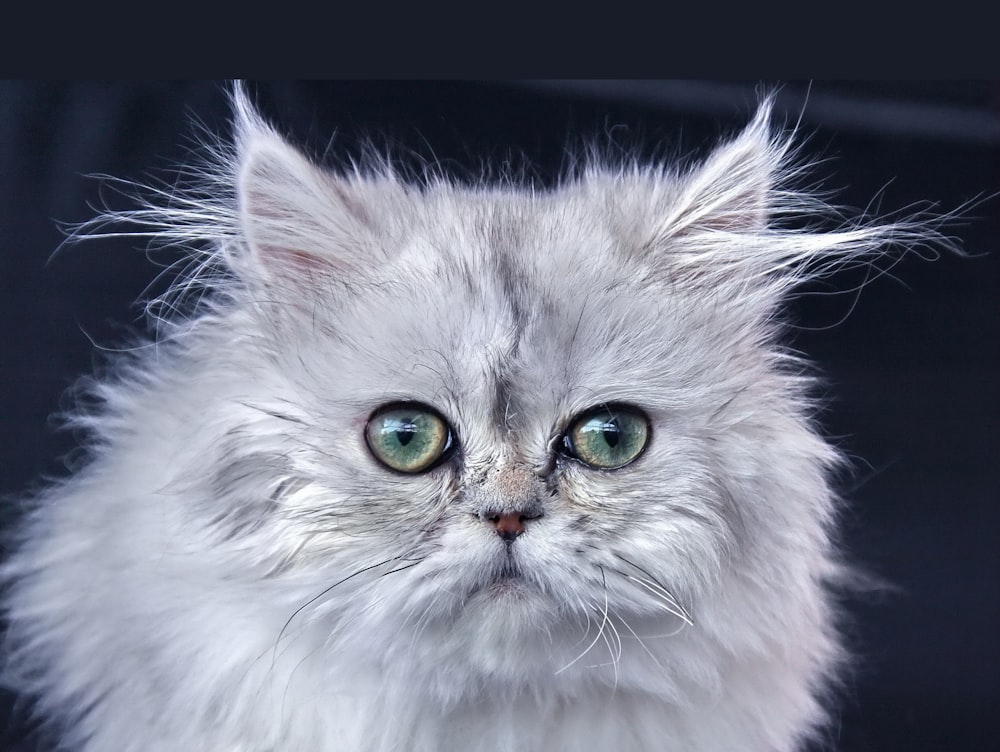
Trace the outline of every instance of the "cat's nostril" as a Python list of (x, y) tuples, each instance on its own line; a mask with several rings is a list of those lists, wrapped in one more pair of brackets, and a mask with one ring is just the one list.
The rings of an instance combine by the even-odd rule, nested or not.
[(498, 535), (505, 540), (514, 540), (525, 532), (524, 515), (512, 514), (496, 515), (490, 518), (490, 522), (494, 525)]
[(535, 519), (543, 515), (537, 514), (527, 514), (520, 512), (514, 512), (512, 513), (496, 513), (484, 515), (484, 518), (493, 525), (498, 535), (506, 541), (512, 541), (521, 535), (526, 531), (526, 522)]

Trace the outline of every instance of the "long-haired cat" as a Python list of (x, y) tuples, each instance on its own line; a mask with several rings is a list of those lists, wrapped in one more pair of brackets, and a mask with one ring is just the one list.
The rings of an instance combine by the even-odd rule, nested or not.
[(91, 459), (76, 475), (35, 497), (6, 568), (7, 669), (69, 749), (90, 752), (259, 752), (637, 750), (784, 752), (798, 749), (824, 727), (825, 701), (842, 661), (832, 596), (844, 573), (830, 539), (836, 508), (829, 476), (840, 457), (815, 428), (805, 366), (780, 344), (782, 304), (799, 284), (919, 232), (911, 223), (853, 223), (821, 232), (811, 220), (829, 208), (792, 185), (800, 172), (790, 136), (771, 125), (768, 100), (742, 132), (691, 166), (611, 164), (596, 158), (549, 190), (510, 179), (467, 186), (439, 177), (405, 180), (388, 161), (335, 172), (320, 168), (287, 143), (236, 88), (233, 144), (216, 146), (204, 187), (114, 218), (191, 249), (198, 268), (175, 283), (174, 294), (192, 301), (192, 312), (158, 324), (155, 343), (121, 356), (112, 374), (89, 385), (100, 405), (72, 417), (91, 434)]

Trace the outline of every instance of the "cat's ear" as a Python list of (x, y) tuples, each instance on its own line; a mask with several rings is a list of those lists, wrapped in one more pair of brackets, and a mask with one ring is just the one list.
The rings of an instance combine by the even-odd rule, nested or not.
[(716, 148), (707, 159), (682, 178), (681, 188), (660, 226), (660, 240), (702, 232), (753, 233), (765, 230), (771, 213), (773, 192), (787, 157), (790, 141), (772, 136), (770, 125), (772, 102), (768, 99), (761, 104), (749, 125), (734, 139)]
[(798, 160), (793, 134), (771, 127), (772, 97), (764, 100), (749, 124), (737, 137), (717, 148), (706, 160), (686, 173), (666, 180), (670, 191), (653, 182), (653, 230), (646, 224), (639, 249), (657, 259), (666, 275), (725, 292), (735, 307), (741, 306), (756, 317), (771, 317), (771, 307), (797, 286), (857, 261), (870, 265), (872, 256), (895, 244), (945, 242), (930, 221), (920, 217), (891, 222), (852, 222), (841, 226), (840, 211), (826, 203), (821, 196), (794, 186), (809, 169), (810, 163)]
[(258, 113), (239, 86), (232, 93), (236, 122), (237, 165), (236, 186), (240, 228), (250, 253), (252, 267), (269, 281), (300, 281), (330, 276), (342, 278), (363, 265), (371, 244), (371, 220), (356, 182), (337, 177), (319, 168), (283, 139)]

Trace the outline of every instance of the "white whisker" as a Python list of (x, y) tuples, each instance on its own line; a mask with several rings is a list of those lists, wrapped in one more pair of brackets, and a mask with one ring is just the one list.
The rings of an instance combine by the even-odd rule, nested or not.
[(639, 636), (623, 617), (617, 615), (622, 624), (635, 639), (645, 652), (661, 671), (665, 671), (665, 669), (654, 654), (646, 645), (643, 638)]
[[(597, 643), (604, 635), (609, 616), (608, 607), (608, 596), (605, 582), (604, 593), (604, 605), (602, 610), (595, 609), (602, 615), (602, 619), (598, 629), (598, 633), (582, 652), (575, 658), (567, 664), (555, 672), (555, 675), (559, 675), (582, 659)], [(590, 620), (588, 615), (588, 633)], [(604, 576), (603, 567), (602, 570), (602, 581)], [(594, 666), (588, 666), (589, 669)]]
[(623, 573), (625, 578), (639, 585), (658, 597), (660, 603), (666, 611), (679, 618), (689, 626), (694, 626), (693, 621), (686, 609), (678, 603), (676, 599), (666, 590), (656, 583), (647, 580)]

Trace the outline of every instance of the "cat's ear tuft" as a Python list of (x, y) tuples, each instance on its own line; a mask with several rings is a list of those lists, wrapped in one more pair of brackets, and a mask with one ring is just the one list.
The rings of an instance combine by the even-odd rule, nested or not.
[(313, 279), (319, 276), (343, 276), (358, 264), (369, 234), (368, 217), (364, 205), (348, 180), (339, 178), (318, 167), (283, 139), (258, 113), (240, 86), (232, 93), (237, 151), (237, 198), (241, 230), (249, 250), (253, 266), (270, 280)]
[(707, 159), (684, 176), (681, 189), (669, 215), (662, 226), (667, 237), (700, 232), (754, 233), (763, 231), (767, 226), (771, 211), (772, 194), (788, 158), (789, 140), (772, 134), (770, 124), (773, 101), (769, 98), (762, 102), (751, 122), (736, 138), (716, 148)]

